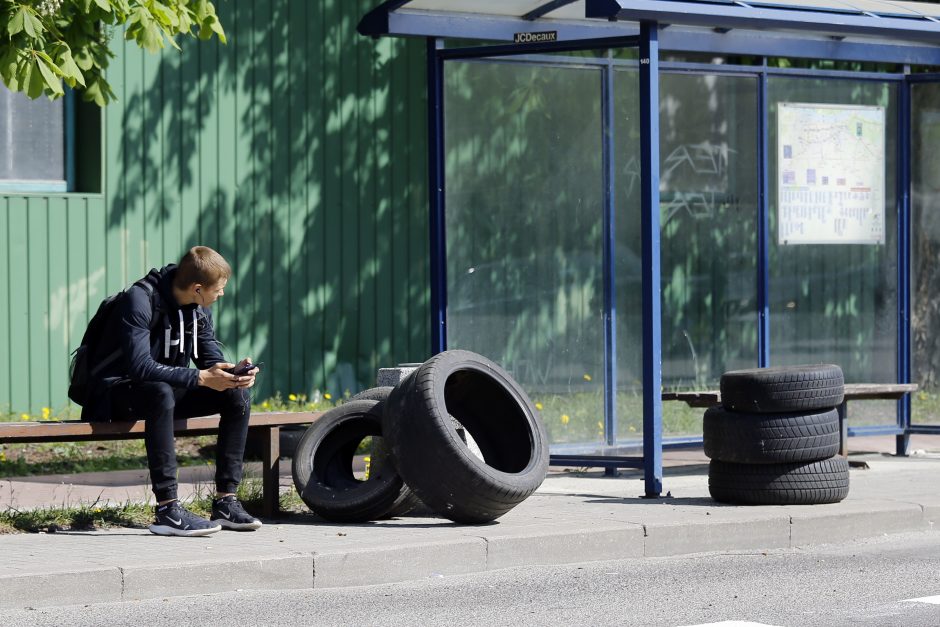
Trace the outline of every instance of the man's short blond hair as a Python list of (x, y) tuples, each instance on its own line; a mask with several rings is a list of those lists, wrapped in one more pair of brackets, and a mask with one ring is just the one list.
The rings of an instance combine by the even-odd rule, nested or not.
[(231, 268), (225, 259), (217, 251), (205, 246), (195, 246), (188, 251), (179, 262), (174, 282), (175, 287), (182, 290), (194, 284), (200, 284), (206, 287), (213, 287), (223, 280), (229, 279), (231, 275)]

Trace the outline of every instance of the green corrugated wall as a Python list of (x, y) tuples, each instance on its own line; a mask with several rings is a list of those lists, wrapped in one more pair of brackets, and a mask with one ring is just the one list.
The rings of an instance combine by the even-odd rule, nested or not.
[(15, 413), (64, 408), (68, 357), (100, 300), (198, 243), (215, 247), (229, 259), (235, 272), (224, 297), (215, 308), (218, 330), (233, 359), (248, 355), (266, 364), (257, 397), (322, 390), (335, 394), (372, 383), (377, 366), (426, 359), (429, 349), (424, 43), (387, 39), (375, 41), (358, 36), (354, 26), (374, 0), (223, 0), (216, 4), (229, 38), (229, 45), (184, 40), (181, 50), (151, 56), (115, 37), (115, 56), (108, 75), (119, 100), (104, 110), (102, 148), (104, 175), (101, 194), (0, 196), (0, 240), (8, 244), (0, 263), (0, 405)]

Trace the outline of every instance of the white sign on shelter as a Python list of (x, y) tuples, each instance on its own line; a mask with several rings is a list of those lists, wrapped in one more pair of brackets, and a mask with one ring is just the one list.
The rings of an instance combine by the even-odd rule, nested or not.
[(885, 108), (880, 106), (837, 105), (804, 103), (780, 103), (777, 114), (778, 132), (778, 243), (782, 245), (805, 244), (885, 244)]

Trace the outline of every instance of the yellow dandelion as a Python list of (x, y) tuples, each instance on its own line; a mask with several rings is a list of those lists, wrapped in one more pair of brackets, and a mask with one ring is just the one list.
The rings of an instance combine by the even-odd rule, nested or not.
[(41, 411), (42, 411), (42, 419), (44, 420), (48, 420), (51, 414), (51, 409), (48, 407), (43, 407)]
[(268, 401), (264, 401), (261, 405), (263, 409), (268, 409), (270, 408), (270, 404)]
[(290, 401), (297, 401), (298, 399), (297, 395), (292, 393), (288, 397)]
[(29, 421), (30, 419), (30, 415), (26, 413), (22, 413), (20, 417), (22, 421)]
[(327, 393), (326, 392), (323, 396), (324, 399), (329, 400), (332, 398), (331, 394)]
[(0, 453), (0, 462), (4, 462), (6, 461), (6, 457), (5, 453), (1, 452)]
[(570, 418), (567, 414), (563, 414), (561, 417), (561, 422), (563, 425), (567, 425), (569, 423), (570, 419)]
[(96, 513), (100, 513), (103, 511), (99, 508), (95, 508), (94, 512)]
[(636, 432), (636, 428), (632, 425), (629, 425), (628, 430), (631, 432)]
[(584, 380), (589, 382), (593, 380), (592, 379), (591, 375), (587, 374), (584, 374), (583, 377)]
[(597, 427), (599, 430), (603, 430), (603, 423), (599, 421), (597, 423)]
[(540, 411), (543, 409), (543, 405), (540, 402), (536, 402), (535, 404), (535, 408)]
[(921, 391), (918, 396), (921, 401), (922, 399), (922, 401), (927, 399), (927, 395), (926, 392), (922, 391)]

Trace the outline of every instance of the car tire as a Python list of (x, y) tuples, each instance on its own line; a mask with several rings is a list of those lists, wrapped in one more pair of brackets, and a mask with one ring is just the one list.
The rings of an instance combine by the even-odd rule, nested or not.
[(731, 371), (723, 374), (720, 381), (721, 404), (726, 410), (753, 413), (777, 413), (800, 412), (834, 408), (843, 402), (844, 380), (841, 368), (836, 365), (821, 364), (817, 365), (776, 367)]
[(338, 522), (365, 522), (386, 517), (400, 498), (404, 484), (401, 478), (391, 465), (372, 469), (367, 480), (359, 480), (353, 475), (352, 466), (353, 457), (360, 442), (367, 436), (377, 437), (382, 434), (381, 402), (373, 400), (357, 400), (348, 402), (325, 413), (313, 423), (301, 439), (292, 463), (292, 472), (295, 486), (300, 497), (312, 511), (327, 520)]
[(705, 455), (711, 459), (725, 462), (757, 464), (806, 462), (829, 458), (839, 453), (840, 435), (838, 413), (835, 409), (786, 414), (754, 414), (729, 411), (722, 407), (712, 407), (705, 411), (703, 423), (703, 442)]
[[(398, 472), (386, 439), (382, 437), (373, 437), (370, 455), (370, 473), (376, 470), (384, 472)], [(410, 513), (421, 505), (420, 500), (408, 486), (403, 483), (399, 496), (389, 511), (385, 514), (384, 518), (393, 518)], [(393, 389), (393, 386), (381, 386), (360, 391), (349, 400), (371, 400), (378, 401), (384, 404)]]
[[(525, 392), (501, 367), (484, 357), (468, 351), (454, 350), (440, 353), (423, 364), (395, 387), (388, 399), (383, 414), (383, 429), (402, 477), (423, 503), (440, 515), (459, 523), (474, 524), (487, 523), (505, 514), (535, 491), (546, 477), (549, 458), (547, 434), (543, 423)], [(474, 454), (458, 432), (462, 426), (479, 447), (483, 460)]]
[(800, 505), (833, 503), (843, 500), (849, 492), (849, 467), (846, 458), (837, 456), (828, 459), (805, 463), (777, 464), (739, 464), (714, 460), (710, 461), (708, 482), (710, 495), (717, 501), (732, 504), (763, 505)]

